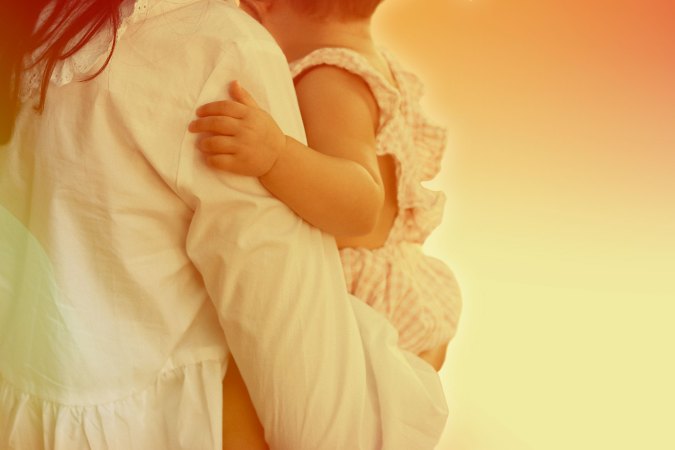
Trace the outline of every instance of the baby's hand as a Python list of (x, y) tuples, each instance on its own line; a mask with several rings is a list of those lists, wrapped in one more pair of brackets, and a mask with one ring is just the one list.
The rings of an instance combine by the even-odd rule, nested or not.
[(286, 144), (286, 137), (270, 115), (260, 108), (249, 93), (234, 80), (229, 89), (232, 100), (219, 101), (200, 106), (196, 111), (198, 118), (189, 124), (189, 131), (197, 133), (206, 133), (198, 142), (198, 149), (207, 155), (207, 164), (220, 169), (242, 175), (259, 177), (270, 171)]

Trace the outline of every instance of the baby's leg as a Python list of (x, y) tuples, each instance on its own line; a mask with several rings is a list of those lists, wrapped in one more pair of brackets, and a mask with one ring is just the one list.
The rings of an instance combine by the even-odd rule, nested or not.
[(440, 371), (445, 359), (448, 343), (446, 343), (435, 348), (421, 353), (417, 356), (429, 363), (436, 371)]
[(264, 432), (250, 399), (247, 389), (234, 361), (231, 356), (223, 383), (223, 450), (269, 450), (264, 438)]

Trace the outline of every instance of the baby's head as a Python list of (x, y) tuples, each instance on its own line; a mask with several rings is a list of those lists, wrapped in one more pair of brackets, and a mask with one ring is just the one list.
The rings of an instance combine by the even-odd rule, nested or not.
[(313, 48), (329, 46), (344, 46), (340, 39), (341, 32), (348, 26), (353, 33), (355, 28), (369, 28), (371, 17), (382, 0), (240, 0), (240, 6), (263, 25), (270, 32), (286, 55), (287, 59), (292, 60), (304, 55)]
[(240, 0), (242, 8), (259, 19), (261, 14), (275, 8), (289, 8), (299, 14), (316, 19), (332, 21), (335, 20), (342, 21), (359, 20), (368, 19), (372, 16), (378, 5), (384, 0)]
[(326, 19), (331, 18), (346, 20), (352, 20), (367, 19), (371, 17), (375, 10), (382, 0), (285, 0), (294, 8), (298, 11), (316, 18)]

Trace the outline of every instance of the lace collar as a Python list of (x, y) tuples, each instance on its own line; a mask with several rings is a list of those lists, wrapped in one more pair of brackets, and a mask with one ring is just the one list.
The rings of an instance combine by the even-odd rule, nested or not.
[[(102, 64), (100, 60), (108, 54), (112, 47), (113, 30), (109, 28), (100, 32), (93, 38), (79, 51), (69, 58), (57, 63), (49, 81), (58, 86), (62, 86), (78, 80), (86, 79), (86, 76), (90, 73), (97, 63)], [(157, 0), (124, 0), (120, 8), (120, 25), (117, 31), (116, 39), (119, 40), (130, 24), (144, 19), (148, 14), (152, 3), (157, 3)], [(27, 71), (23, 76), (20, 97), (22, 101), (26, 101), (39, 92), (44, 65), (39, 65)], [(28, 58), (29, 65), (36, 56), (34, 55)], [(40, 53), (39, 49), (36, 54)]]
[[(109, 53), (112, 47), (113, 30), (109, 28), (100, 32), (75, 54), (64, 61), (59, 61), (55, 67), (49, 82), (60, 87), (75, 81), (85, 80), (97, 65), (103, 64), (104, 59)], [(173, 10), (202, 0), (123, 0), (120, 11), (120, 25), (117, 31), (116, 40), (121, 38), (129, 25), (148, 19), (154, 16), (167, 13)], [(40, 88), (44, 65), (39, 65), (24, 73), (20, 95), (20, 99), (25, 102), (38, 93)], [(220, 0), (229, 3), (239, 4), (239, 0)], [(28, 67), (35, 56), (28, 58)], [(40, 53), (39, 49), (36, 54)]]

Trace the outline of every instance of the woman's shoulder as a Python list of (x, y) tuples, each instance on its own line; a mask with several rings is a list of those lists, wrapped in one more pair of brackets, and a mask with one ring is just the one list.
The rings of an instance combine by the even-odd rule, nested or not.
[(199, 41), (205, 48), (218, 47), (240, 41), (256, 41), (263, 44), (276, 46), (274, 40), (264, 28), (236, 5), (235, 1), (194, 0), (190, 1), (148, 0), (137, 0), (134, 12), (126, 21), (126, 25), (134, 27), (135, 32), (126, 34), (132, 39), (142, 40), (156, 35), (161, 36), (165, 44), (173, 46), (190, 45), (191, 52), (198, 55), (204, 48), (191, 45)]

